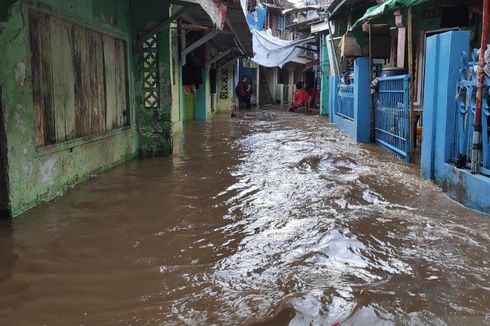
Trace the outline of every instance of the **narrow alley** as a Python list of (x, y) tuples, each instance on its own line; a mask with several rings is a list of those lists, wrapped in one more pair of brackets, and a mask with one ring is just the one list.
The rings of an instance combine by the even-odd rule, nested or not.
[(490, 242), (488, 217), (461, 207), (430, 182), (420, 182), (418, 172), (373, 144), (359, 144), (318, 116), (307, 116), (276, 109), (252, 111), (242, 119), (230, 119), (228, 113), (217, 114), (208, 121), (190, 121), (175, 141), (173, 157), (130, 161), (75, 188), (53, 202), (37, 207), (20, 217), (0, 224), (0, 325), (287, 325), (372, 325), (399, 324), (422, 325), (490, 325)]

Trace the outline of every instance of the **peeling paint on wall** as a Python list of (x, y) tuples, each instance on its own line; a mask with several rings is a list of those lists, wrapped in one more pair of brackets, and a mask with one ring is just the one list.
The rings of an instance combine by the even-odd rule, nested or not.
[[(134, 117), (135, 103), (133, 52), (128, 48), (128, 65), (129, 97), (132, 127), (116, 130), (99, 139), (75, 139), (71, 142), (38, 148), (35, 143), (35, 133), (33, 95), (30, 81), (32, 80), (29, 40), (28, 17), (22, 15), (25, 11), (24, 4), (43, 10), (48, 13), (52, 10), (58, 17), (81, 24), (87, 24), (111, 35), (123, 36), (128, 40), (128, 44), (132, 44), (132, 37), (129, 13), (129, 0), (110, 0), (106, 1), (84, 0), (28, 0), (13, 2), (8, 19), (0, 22), (0, 47), (2, 51), (0, 58), (0, 83), (3, 93), (2, 99), (8, 152), (8, 165), (12, 167), (8, 173), (12, 216), (15, 216), (43, 202), (51, 199), (63, 193), (75, 184), (83, 181), (97, 173), (136, 156), (138, 142)], [(95, 17), (96, 8), (110, 2), (117, 3), (117, 11), (109, 14), (117, 18), (117, 24), (110, 25)]]
[(46, 161), (41, 165), (40, 169), (41, 177), (41, 181), (44, 183), (53, 184), (54, 182), (55, 169), (55, 165), (57, 161), (57, 157), (52, 157)]
[(26, 131), (25, 121), (22, 118), (20, 114), (16, 112), (15, 114), (16, 120), (16, 125), (17, 131), (21, 133), (25, 133)]
[(21, 87), (25, 87), (24, 86), (26, 75), (26, 65), (22, 62), (20, 62), (16, 64), (14, 68), (15, 78), (17, 85)]

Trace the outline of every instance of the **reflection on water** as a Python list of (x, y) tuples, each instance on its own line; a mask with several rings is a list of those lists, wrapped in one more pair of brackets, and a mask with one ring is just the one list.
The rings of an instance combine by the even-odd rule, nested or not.
[(225, 115), (215, 117), (211, 123), (189, 123), (182, 138), (176, 140), (176, 155), (172, 158), (130, 162), (77, 188), (58, 201), (35, 209), (8, 226), (0, 226), (0, 291), (0, 324), (66, 324), (265, 325), (372, 325), (412, 324), (445, 325), (461, 324), (470, 325), (490, 324), (490, 258), (489, 218), (467, 210), (451, 201), (430, 183), (420, 183), (415, 169), (401, 163), (372, 145), (358, 145), (326, 123), (323, 118), (264, 111), (249, 114), (245, 119), (231, 120)]

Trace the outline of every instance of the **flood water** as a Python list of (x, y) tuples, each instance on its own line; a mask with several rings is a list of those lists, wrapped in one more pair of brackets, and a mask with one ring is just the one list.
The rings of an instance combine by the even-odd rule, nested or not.
[(467, 210), (449, 199), (430, 183), (420, 182), (415, 168), (405, 165), (374, 145), (356, 144), (320, 117), (266, 110), (252, 113), (242, 119), (230, 119), (228, 115), (217, 115), (209, 122), (186, 123), (184, 135), (177, 140), (174, 157), (132, 161), (100, 175), (68, 192), (65, 196), (0, 226), (0, 325), (331, 325), (338, 322), (344, 325), (490, 325), (490, 217)]

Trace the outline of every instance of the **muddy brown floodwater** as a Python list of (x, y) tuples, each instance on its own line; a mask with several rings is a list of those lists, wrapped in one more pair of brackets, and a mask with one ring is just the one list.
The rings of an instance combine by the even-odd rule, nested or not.
[(419, 182), (416, 169), (405, 165), (373, 145), (358, 145), (326, 122), (324, 118), (268, 110), (249, 114), (246, 118), (231, 120), (228, 115), (218, 115), (209, 122), (189, 122), (176, 146), (174, 157), (133, 161), (102, 174), (70, 191), (63, 197), (0, 226), (0, 325), (329, 325), (339, 322), (343, 325), (490, 325), (490, 217), (467, 210), (449, 199), (431, 184)]

